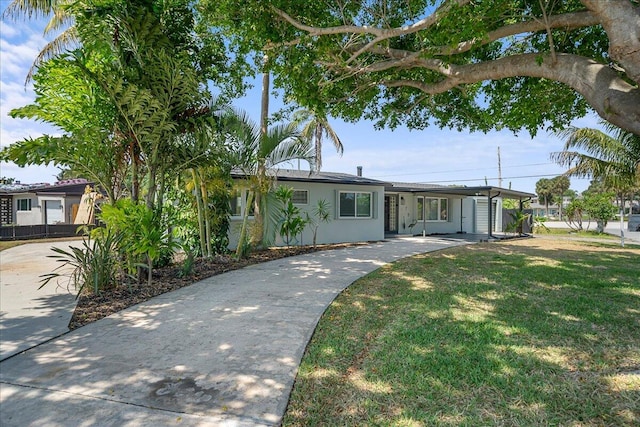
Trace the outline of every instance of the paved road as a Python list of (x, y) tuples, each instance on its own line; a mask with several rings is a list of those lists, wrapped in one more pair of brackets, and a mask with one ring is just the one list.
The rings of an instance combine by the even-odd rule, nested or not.
[[(640, 232), (636, 232), (628, 231), (628, 227), (625, 221), (623, 231), (625, 240), (628, 240), (634, 243), (640, 243)], [(620, 236), (620, 221), (610, 221), (605, 228), (605, 232), (612, 235), (616, 236)], [(549, 221), (544, 224), (550, 228), (568, 228), (568, 226), (565, 222), (561, 221)], [(589, 230), (595, 230), (595, 223), (591, 222)], [(586, 223), (584, 226), (586, 227)]]
[(3, 427), (18, 426), (278, 426), (284, 413), (303, 352), (321, 315), (334, 298), (353, 281), (387, 263), (410, 255), (468, 243), (462, 240), (428, 237), (424, 238), (400, 238), (364, 246), (321, 252), (259, 264), (213, 277), (177, 291), (159, 296), (0, 362), (0, 423)]
[(53, 243), (31, 243), (0, 251), (0, 360), (27, 349), (67, 332), (67, 327), (76, 305), (74, 294), (52, 282), (39, 290), (40, 275), (51, 272), (61, 264), (46, 256), (54, 254), (51, 250), (52, 246), (67, 248), (71, 245), (81, 245), (81, 241), (61, 241)]

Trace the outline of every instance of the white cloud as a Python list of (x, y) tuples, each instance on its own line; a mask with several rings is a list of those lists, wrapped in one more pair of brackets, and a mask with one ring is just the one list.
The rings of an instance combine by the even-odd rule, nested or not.
[[(0, 66), (0, 70), (2, 75), (2, 80), (6, 80), (7, 78), (18, 79), (24, 82), (26, 75), (34, 60), (42, 49), (48, 42), (43, 36), (38, 34), (24, 24), (17, 31), (11, 24), (3, 25), (3, 29), (0, 41), (0, 52), (2, 59)], [(21, 37), (7, 37), (6, 28), (10, 28), (10, 33), (18, 33)]]
[(0, 176), (9, 177), (13, 178), (23, 183), (39, 183), (46, 182), (51, 183), (56, 181), (56, 176), (61, 171), (57, 168), (52, 166), (32, 166), (24, 168), (21, 168), (12, 163), (0, 162)]
[(3, 118), (7, 117), (10, 111), (15, 108), (24, 106), (32, 103), (35, 97), (33, 90), (25, 88), (23, 84), (16, 81), (6, 81), (2, 80), (0, 84), (1, 91), (0, 96), (0, 113)]

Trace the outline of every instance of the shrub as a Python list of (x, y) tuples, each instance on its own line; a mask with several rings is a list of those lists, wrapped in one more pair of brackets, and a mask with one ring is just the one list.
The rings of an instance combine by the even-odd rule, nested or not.
[[(120, 277), (119, 272), (121, 271), (116, 249), (122, 236), (110, 230), (104, 230), (93, 239), (87, 232), (81, 248), (71, 247), (68, 251), (57, 247), (51, 248), (58, 255), (49, 255), (50, 258), (54, 258), (63, 263), (52, 272), (39, 277), (42, 277), (40, 289), (46, 285), (52, 280), (57, 279), (58, 283), (60, 279), (65, 277), (68, 279), (67, 288), (74, 287), (76, 292), (76, 299), (84, 290), (97, 294), (104, 290), (115, 288)], [(71, 267), (70, 272), (67, 267)]]
[(293, 238), (302, 232), (308, 223), (308, 221), (302, 218), (300, 209), (294, 205), (292, 201), (293, 193), (293, 189), (285, 186), (280, 186), (275, 192), (276, 199), (281, 203), (280, 212), (280, 217), (278, 229), (281, 236), (285, 241), (286, 245), (289, 246)]
[(608, 222), (616, 213), (616, 208), (611, 201), (614, 195), (607, 193), (601, 193), (599, 194), (591, 194), (585, 197), (585, 210), (591, 218), (596, 221), (597, 227), (596, 231), (599, 233), (603, 233)]

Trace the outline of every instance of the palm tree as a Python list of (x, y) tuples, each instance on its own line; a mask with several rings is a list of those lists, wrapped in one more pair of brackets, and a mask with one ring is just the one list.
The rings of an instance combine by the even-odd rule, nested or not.
[[(246, 178), (249, 191), (248, 201), (252, 202), (254, 219), (254, 228), (251, 239), (251, 246), (261, 246), (264, 241), (264, 219), (267, 209), (266, 196), (271, 189), (274, 176), (271, 171), (280, 164), (295, 160), (306, 160), (312, 168), (315, 160), (315, 152), (313, 144), (307, 139), (303, 139), (296, 123), (281, 124), (267, 129), (265, 134), (261, 130), (261, 125), (251, 120), (244, 111), (236, 111), (230, 119), (236, 125), (231, 127), (232, 149), (235, 154), (235, 163)], [(238, 256), (242, 254), (243, 247), (247, 240), (247, 222), (248, 210), (246, 208), (237, 251)]]
[(316, 172), (319, 172), (322, 166), (322, 147), (323, 137), (327, 137), (333, 144), (339, 154), (343, 155), (344, 147), (339, 137), (329, 123), (326, 115), (318, 113), (313, 110), (299, 110), (294, 115), (294, 122), (300, 124), (304, 123), (301, 133), (302, 137), (306, 138), (315, 143), (315, 150), (316, 156), (315, 160)]
[(13, 0), (6, 8), (2, 15), (2, 19), (15, 19), (23, 17), (28, 19), (51, 16), (50, 20), (44, 30), (44, 35), (49, 35), (56, 31), (61, 31), (58, 35), (42, 49), (34, 61), (26, 77), (26, 83), (31, 80), (36, 69), (45, 61), (65, 51), (68, 47), (76, 45), (80, 42), (72, 14), (67, 11), (67, 7), (71, 4), (71, 0)]
[(608, 122), (600, 122), (608, 134), (596, 129), (571, 127), (558, 134), (565, 139), (564, 151), (551, 153), (551, 160), (563, 166), (570, 167), (565, 174), (569, 176), (586, 177), (591, 177), (595, 180), (602, 182), (606, 190), (613, 190), (620, 204), (621, 215), (624, 211), (624, 204), (627, 197), (632, 198), (634, 193), (640, 188), (640, 136), (616, 127)]
[(571, 127), (557, 134), (566, 140), (563, 151), (551, 153), (550, 157), (552, 161), (569, 168), (565, 174), (569, 176), (584, 177), (591, 177), (595, 179), (602, 179), (606, 187), (618, 190), (627, 187), (636, 187), (640, 185), (640, 136), (618, 128), (606, 122), (600, 122), (608, 133), (593, 128), (579, 128)]

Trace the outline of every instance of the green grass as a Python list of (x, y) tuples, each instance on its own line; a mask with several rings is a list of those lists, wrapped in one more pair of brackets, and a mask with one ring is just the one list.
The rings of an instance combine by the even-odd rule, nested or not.
[(573, 230), (569, 228), (537, 228), (535, 232), (536, 235), (553, 235), (579, 237), (597, 238), (608, 239), (620, 239), (619, 235), (617, 236), (605, 233), (598, 233), (594, 230), (583, 230), (579, 231)]
[(302, 361), (283, 425), (478, 426), (640, 426), (640, 250), (598, 243), (545, 239), (531, 239), (502, 243), (488, 243), (450, 249), (407, 259), (383, 268), (356, 282), (335, 300), (321, 320)]
[(64, 241), (73, 240), (79, 240), (83, 237), (65, 237), (63, 238), (54, 238), (40, 239), (20, 240), (4, 241), (0, 241), (0, 252), (7, 249), (25, 244), (32, 243), (43, 243)]

